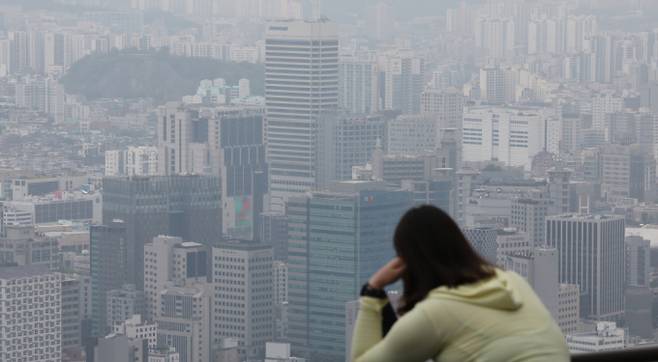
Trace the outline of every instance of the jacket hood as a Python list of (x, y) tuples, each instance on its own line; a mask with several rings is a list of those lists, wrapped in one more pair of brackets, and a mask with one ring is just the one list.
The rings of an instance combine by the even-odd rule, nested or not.
[(519, 292), (513, 288), (510, 278), (512, 277), (510, 273), (496, 269), (496, 275), (489, 279), (477, 283), (460, 286), (456, 288), (439, 287), (431, 291), (429, 296), (452, 300), (488, 308), (499, 310), (513, 311), (519, 309), (523, 304), (521, 296)]

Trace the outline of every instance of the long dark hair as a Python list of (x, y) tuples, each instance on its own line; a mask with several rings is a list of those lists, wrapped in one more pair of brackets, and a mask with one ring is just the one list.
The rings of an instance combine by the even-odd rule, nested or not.
[(398, 255), (407, 265), (402, 277), (404, 288), (401, 304), (398, 311), (401, 315), (408, 312), (429, 293), (432, 289), (443, 286), (450, 288), (454, 288), (464, 284), (474, 283), (495, 276), (495, 267), (478, 255), (451, 217), (443, 211), (433, 206), (427, 205), (413, 208), (402, 217), (395, 231), (394, 238), (394, 246)]

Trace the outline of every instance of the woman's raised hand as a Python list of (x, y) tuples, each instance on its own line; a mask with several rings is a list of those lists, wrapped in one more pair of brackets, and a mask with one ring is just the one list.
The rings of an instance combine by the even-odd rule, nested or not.
[(368, 283), (372, 288), (381, 289), (395, 282), (400, 279), (405, 269), (406, 265), (402, 259), (397, 256), (377, 271), (370, 279)]

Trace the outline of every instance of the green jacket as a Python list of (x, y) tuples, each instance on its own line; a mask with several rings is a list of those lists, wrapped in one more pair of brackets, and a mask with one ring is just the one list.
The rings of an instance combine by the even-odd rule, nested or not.
[(359, 312), (356, 323), (352, 347), (352, 358), (354, 362), (423, 362), (429, 360), (463, 362), (569, 362), (570, 356), (563, 335), (550, 314), (525, 280), (515, 273), (497, 270), (495, 277), (485, 281), (452, 289), (442, 287), (432, 290), (427, 297), (397, 321), (386, 337), (382, 337), (381, 310), (388, 301), (367, 297), (361, 298)]

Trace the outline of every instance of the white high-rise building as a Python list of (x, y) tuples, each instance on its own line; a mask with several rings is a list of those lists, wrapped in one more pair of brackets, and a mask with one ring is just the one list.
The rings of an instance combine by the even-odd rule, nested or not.
[(267, 141), (267, 156), (269, 164), (270, 180), (271, 210), (283, 211), (286, 200), (291, 196), (313, 189), (316, 185), (317, 166), (315, 153), (316, 135), (316, 122), (321, 114), (334, 111), (338, 108), (338, 40), (336, 24), (323, 20), (313, 22), (301, 21), (285, 21), (270, 23), (267, 28), (265, 47), (265, 90), (268, 122), (266, 131)]
[(380, 61), (384, 75), (384, 101), (383, 108), (387, 110), (397, 110), (405, 114), (415, 114), (420, 113), (420, 100), (424, 85), (424, 60), (418, 56), (413, 51), (407, 50), (401, 50), (390, 54), (384, 55)]
[(125, 163), (125, 170), (124, 174), (130, 176), (153, 176), (158, 174), (158, 149), (155, 147), (142, 146), (140, 147), (129, 147), (126, 152), (124, 161)]
[(0, 301), (3, 311), (0, 315), (0, 323), (6, 331), (0, 336), (0, 361), (18, 361), (57, 362), (61, 361), (61, 297), (61, 276), (56, 273), (51, 273), (47, 267), (32, 265), (30, 266), (17, 266), (0, 268), (0, 287), (3, 291), (0, 295)]
[(498, 160), (510, 166), (522, 166), (529, 170), (534, 156), (545, 150), (558, 149), (559, 143), (560, 121), (554, 117), (549, 109), (539, 108), (511, 108), (476, 107), (467, 109), (464, 113), (462, 147), (464, 161), (481, 161)]
[(198, 110), (177, 102), (170, 102), (158, 109), (158, 125), (157, 129), (158, 145), (157, 155), (158, 161), (157, 171), (163, 175), (198, 174), (204, 174), (208, 172), (209, 156), (207, 134), (201, 134), (194, 129), (200, 129), (199, 122), (204, 122), (198, 118)]
[(612, 320), (619, 319), (623, 316), (624, 308), (624, 290), (625, 246), (624, 242), (625, 224), (623, 216), (609, 216), (574, 214), (566, 214), (547, 217), (546, 226), (546, 243), (550, 246), (557, 249), (559, 253), (559, 277), (561, 283), (579, 285), (581, 297), (581, 317), (596, 320)]
[(119, 176), (124, 174), (125, 170), (125, 153), (121, 150), (109, 150), (105, 152), (105, 168), (104, 172), (105, 176)]
[(367, 114), (374, 113), (380, 110), (379, 77), (379, 66), (376, 60), (372, 54), (366, 53), (342, 57), (339, 63), (339, 107), (346, 110), (351, 113), (360, 114)]
[(273, 254), (271, 246), (256, 242), (236, 241), (222, 244), (212, 249), (214, 297), (213, 323), (211, 331), (213, 343), (218, 345), (223, 339), (232, 338), (237, 339), (241, 360), (263, 358), (265, 351), (265, 343), (272, 340), (273, 332), (273, 279), (272, 272)]

